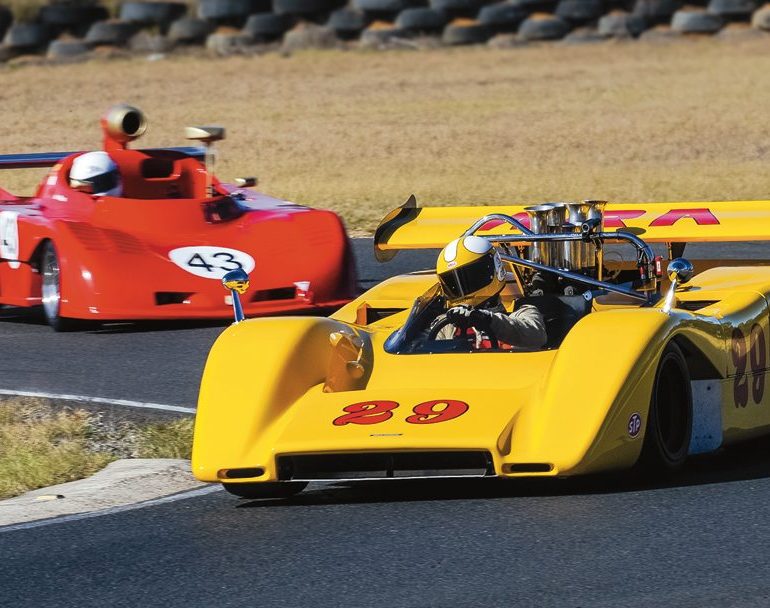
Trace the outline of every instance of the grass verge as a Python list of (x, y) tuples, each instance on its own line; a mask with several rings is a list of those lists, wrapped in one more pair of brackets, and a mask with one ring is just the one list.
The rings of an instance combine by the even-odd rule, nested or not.
[[(172, 55), (162, 61), (118, 60), (56, 66), (1, 67), (4, 131), (0, 153), (97, 148), (100, 144), (98, 117), (110, 104), (127, 100), (146, 111), (150, 127), (137, 146), (183, 145), (182, 127), (189, 124), (222, 124), (228, 128), (228, 139), (219, 144), (218, 174), (227, 181), (238, 175), (259, 175), (264, 192), (341, 212), (349, 228), (370, 232), (385, 213), (414, 193), (421, 204), (492, 204), (590, 198), (619, 201), (752, 199), (769, 196), (766, 169), (770, 160), (770, 124), (763, 119), (770, 90), (770, 60), (765, 39), (739, 42), (714, 37), (657, 44), (642, 41), (575, 46), (537, 45), (514, 49), (466, 48), (391, 52), (331, 51), (220, 58)], [(41, 176), (22, 183), (21, 172), (2, 172), (0, 186), (30, 192)]]
[(33, 489), (83, 478), (92, 474), (117, 458), (189, 458), (192, 440), (192, 419), (186, 418), (140, 426), (129, 422), (109, 423), (98, 415), (79, 409), (65, 409), (53, 408), (37, 400), (14, 400), (0, 403), (0, 498), (12, 497)]

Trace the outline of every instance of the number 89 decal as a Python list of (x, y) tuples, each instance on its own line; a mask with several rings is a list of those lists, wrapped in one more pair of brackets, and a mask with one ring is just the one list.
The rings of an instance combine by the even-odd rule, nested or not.
[[(393, 417), (393, 411), (399, 407), (399, 402), (384, 400), (354, 403), (343, 408), (344, 414), (333, 421), (334, 426), (343, 426), (349, 424), (369, 425), (384, 422)], [(462, 415), (469, 409), (469, 405), (463, 401), (453, 400), (434, 400), (417, 404), (412, 410), (413, 414), (405, 418), (406, 422), (412, 424), (430, 424), (448, 421), (457, 418)]]
[(184, 270), (199, 277), (214, 279), (221, 279), (227, 272), (241, 268), (248, 273), (254, 269), (256, 261), (248, 254), (238, 250), (223, 247), (203, 246), (190, 246), (171, 250), (168, 255), (171, 261)]
[[(748, 341), (741, 330), (737, 328), (733, 330), (731, 340), (731, 353), (732, 361), (735, 367), (735, 374), (733, 385), (735, 407), (747, 407), (749, 400), (749, 394), (756, 405), (762, 401), (765, 387), (765, 379), (767, 356), (765, 336), (763, 329), (759, 324), (754, 324), (751, 329)], [(747, 366), (750, 366), (750, 371), (747, 375)]]

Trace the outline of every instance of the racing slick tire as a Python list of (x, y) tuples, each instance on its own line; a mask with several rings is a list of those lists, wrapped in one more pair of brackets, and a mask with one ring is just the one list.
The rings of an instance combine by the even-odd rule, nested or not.
[(289, 498), (303, 491), (307, 487), (307, 482), (265, 482), (261, 483), (222, 483), (225, 490), (233, 495), (248, 499), (278, 499)]
[(655, 375), (640, 463), (642, 469), (648, 472), (672, 472), (680, 468), (687, 458), (692, 431), (693, 414), (690, 376), (685, 359), (679, 347), (671, 341), (663, 351)]
[(73, 331), (84, 326), (85, 322), (60, 316), (61, 284), (61, 279), (58, 255), (53, 242), (48, 240), (44, 246), (40, 260), (40, 270), (42, 277), (42, 304), (44, 317), (49, 325), (57, 332)]
[(441, 32), (447, 23), (447, 16), (442, 12), (435, 9), (424, 7), (407, 8), (400, 12), (395, 22), (396, 27), (410, 34), (419, 34), (426, 35), (437, 34)]

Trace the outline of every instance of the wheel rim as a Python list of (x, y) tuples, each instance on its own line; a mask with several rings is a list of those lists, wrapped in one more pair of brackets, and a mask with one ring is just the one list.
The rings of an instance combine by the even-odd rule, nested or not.
[(657, 402), (659, 406), (656, 413), (658, 420), (657, 428), (661, 446), (666, 453), (667, 458), (672, 461), (680, 459), (683, 451), (687, 449), (686, 443), (687, 437), (687, 406), (688, 396), (687, 389), (682, 379), (682, 371), (674, 358), (669, 358), (664, 364), (660, 372), (658, 383)]
[(52, 248), (48, 248), (44, 257), (42, 267), (42, 302), (46, 316), (49, 320), (58, 318), (60, 300), (60, 287), (59, 285), (60, 273), (58, 261), (55, 253)]

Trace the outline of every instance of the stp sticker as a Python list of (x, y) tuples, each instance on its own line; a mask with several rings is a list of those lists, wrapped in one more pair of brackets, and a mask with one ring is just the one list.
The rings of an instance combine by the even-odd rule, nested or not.
[(0, 258), (7, 260), (10, 268), (17, 269), (21, 266), (18, 260), (19, 252), (18, 212), (10, 211), (2, 211), (0, 214)]
[(628, 423), (628, 433), (631, 438), (636, 438), (639, 434), (641, 430), (642, 422), (641, 417), (639, 413), (633, 413), (630, 417)]
[(223, 247), (207, 246), (189, 246), (174, 249), (169, 252), (169, 259), (182, 269), (197, 276), (210, 279), (221, 279), (227, 272), (238, 269), (242, 269), (249, 274), (255, 268), (255, 260), (248, 254), (238, 250)]

